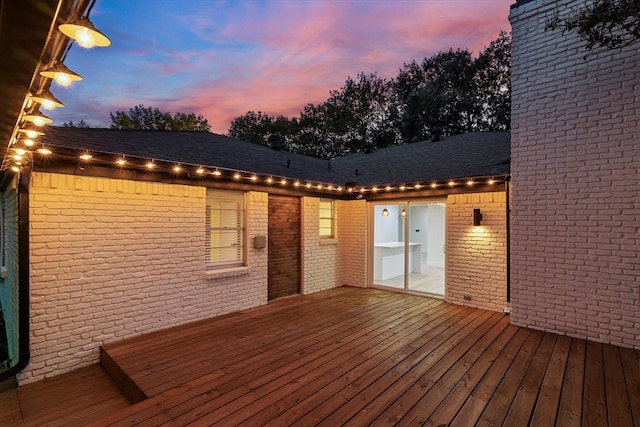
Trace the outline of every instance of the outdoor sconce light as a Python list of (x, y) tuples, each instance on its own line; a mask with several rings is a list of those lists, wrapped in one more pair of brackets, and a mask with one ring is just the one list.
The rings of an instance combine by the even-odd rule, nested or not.
[(473, 209), (473, 225), (476, 226), (480, 226), (481, 224), (482, 217), (481, 210), (476, 208), (477, 209)]
[(44, 91), (36, 95), (33, 95), (29, 97), (32, 101), (39, 103), (41, 107), (47, 110), (52, 110), (56, 108), (63, 108), (64, 104), (60, 101), (52, 94), (48, 91)]
[(389, 212), (387, 208), (384, 208), (382, 212), (382, 216), (389, 216)]
[(52, 123), (53, 121), (52, 119), (46, 116), (36, 109), (32, 113), (24, 115), (22, 119), (28, 122), (32, 123), (37, 126), (43, 126)]
[(110, 45), (111, 41), (95, 27), (88, 17), (82, 17), (75, 21), (60, 25), (59, 28), (62, 33), (74, 40), (83, 48), (91, 48), (95, 46), (100, 47), (106, 47)]
[(84, 80), (81, 76), (71, 70), (63, 64), (57, 61), (53, 66), (40, 72), (41, 75), (45, 77), (54, 79), (60, 86), (69, 86), (72, 82)]

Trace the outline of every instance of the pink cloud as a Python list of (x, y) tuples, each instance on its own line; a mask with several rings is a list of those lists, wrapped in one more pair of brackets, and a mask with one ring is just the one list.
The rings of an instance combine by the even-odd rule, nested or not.
[(509, 30), (507, 16), (512, 0), (492, 0), (368, 1), (351, 0), (347, 1), (269, 1), (198, 4), (198, 8), (190, 8), (187, 1), (184, 9), (165, 14), (156, 8), (154, 13), (167, 22), (152, 22), (130, 34), (119, 34), (124, 27), (117, 27), (113, 54), (101, 67), (84, 72), (102, 83), (84, 92), (83, 98), (92, 100), (101, 107), (108, 126), (108, 111), (125, 110), (141, 103), (168, 111), (194, 112), (207, 117), (215, 132), (226, 133), (231, 120), (251, 110), (259, 110), (274, 115), (296, 116), (306, 104), (323, 102), (332, 90), (341, 88), (348, 76), (354, 77), (359, 72), (376, 72), (383, 78), (394, 77), (403, 63), (421, 59), (452, 48), (468, 48), (476, 54), (498, 35), (499, 30)]

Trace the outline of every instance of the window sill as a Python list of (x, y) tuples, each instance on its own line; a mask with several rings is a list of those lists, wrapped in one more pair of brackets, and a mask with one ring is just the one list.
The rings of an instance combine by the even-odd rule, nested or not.
[(321, 238), (319, 242), (321, 246), (322, 245), (337, 245), (338, 243), (338, 239), (334, 238)]
[(211, 280), (248, 275), (250, 271), (250, 268), (246, 266), (240, 267), (232, 267), (206, 271), (206, 279)]

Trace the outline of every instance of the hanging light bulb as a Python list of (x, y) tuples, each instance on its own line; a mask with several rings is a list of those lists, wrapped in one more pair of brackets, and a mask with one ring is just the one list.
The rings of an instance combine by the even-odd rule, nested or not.
[(382, 216), (389, 216), (389, 212), (387, 208), (384, 208), (382, 212)]
[(22, 126), (22, 127), (18, 129), (18, 132), (25, 134), (29, 139), (33, 139), (38, 137), (39, 136), (45, 134), (32, 126)]
[(403, 207), (402, 213), (401, 211), (401, 216), (404, 216), (402, 217), (406, 216), (406, 211)]
[(82, 47), (87, 48), (91, 48), (95, 46), (100, 47), (106, 47), (110, 45), (111, 41), (95, 27), (88, 17), (80, 17), (78, 20), (63, 24), (59, 26), (60, 31), (67, 36), (73, 39)]
[(46, 116), (36, 109), (32, 113), (22, 116), (22, 119), (28, 122), (30, 122), (37, 126), (43, 126), (52, 123), (53, 121), (52, 119)]
[(72, 82), (84, 80), (81, 76), (71, 70), (63, 64), (57, 61), (53, 66), (40, 72), (42, 76), (54, 79), (60, 86), (69, 86)]
[(36, 95), (28, 97), (35, 102), (40, 103), (41, 107), (47, 110), (52, 110), (56, 108), (63, 108), (64, 104), (60, 101), (52, 94), (48, 91), (44, 91)]

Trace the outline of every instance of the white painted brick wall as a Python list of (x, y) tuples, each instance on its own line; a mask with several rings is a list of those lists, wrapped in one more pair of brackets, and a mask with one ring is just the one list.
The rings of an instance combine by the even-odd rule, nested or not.
[[(339, 285), (338, 246), (340, 236), (336, 235), (336, 239), (320, 239), (319, 234), (319, 198), (311, 197), (303, 197), (303, 268), (302, 268), (303, 280), (302, 288), (303, 294), (309, 294), (325, 290), (334, 288)], [(336, 210), (336, 204), (333, 209)]]
[(544, 31), (544, 26), (551, 12), (567, 13), (586, 2), (579, 0), (540, 0), (526, 3), (512, 11), (510, 18), (513, 30), (512, 67), (512, 143), (513, 211), (511, 276), (512, 280), (512, 320), (514, 324), (640, 349), (640, 65), (640, 42), (619, 50), (596, 49), (588, 53), (583, 42), (573, 33)]
[(268, 199), (266, 193), (249, 193), (249, 266), (244, 272), (207, 276), (204, 266), (205, 187), (196, 187), (33, 172), (30, 191), (31, 321), (31, 363), (19, 377), (22, 384), (42, 379), (97, 362), (101, 344), (180, 324), (260, 305), (267, 303), (267, 249), (257, 250), (252, 248), (253, 236), (267, 234)]
[[(446, 275), (445, 298), (447, 302), (490, 310), (502, 312), (506, 304), (506, 194), (501, 192), (452, 195), (447, 198), (446, 211)], [(473, 208), (480, 208), (483, 216), (481, 226), (473, 226)], [(466, 295), (471, 300), (465, 300)]]
[(338, 215), (339, 260), (341, 285), (345, 285), (359, 287), (366, 287), (367, 281), (367, 247), (368, 243), (367, 224), (368, 213), (366, 200), (351, 200), (349, 201), (337, 201)]

